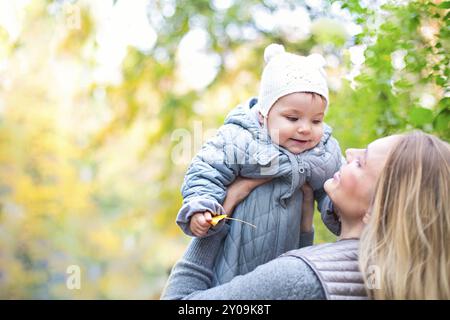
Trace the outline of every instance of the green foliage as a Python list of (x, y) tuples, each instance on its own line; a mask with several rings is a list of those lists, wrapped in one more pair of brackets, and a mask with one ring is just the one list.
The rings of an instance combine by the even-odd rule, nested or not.
[[(122, 81), (114, 84), (96, 83), (92, 75), (102, 62), (95, 59), (99, 29), (93, 7), (79, 0), (82, 29), (62, 30), (63, 19), (48, 8), (60, 1), (30, 2), (20, 37), (13, 39), (5, 28), (0, 28), (0, 58), (6, 66), (0, 93), (0, 298), (157, 298), (172, 265), (181, 255), (188, 241), (175, 224), (174, 219), (182, 200), (179, 191), (188, 162), (179, 161), (174, 131), (184, 128), (195, 140), (190, 147), (193, 156), (207, 135), (195, 136), (199, 121), (204, 131), (219, 128), (229, 110), (243, 100), (256, 95), (263, 64), (262, 54), (266, 45), (272, 42), (282, 43), (290, 51), (305, 55), (313, 51), (338, 59), (338, 64), (327, 69), (332, 87), (329, 111), (326, 118), (342, 148), (363, 146), (378, 137), (416, 128), (432, 133), (448, 141), (450, 137), (449, 78), (449, 2), (413, 1), (397, 6), (389, 2), (381, 8), (365, 6), (357, 0), (339, 2), (363, 32), (351, 37), (340, 19), (329, 14), (333, 1), (325, 3), (321, 9), (308, 8), (311, 19), (311, 36), (293, 42), (285, 32), (255, 22), (254, 15), (258, 10), (274, 16), (280, 7), (275, 1), (231, 1), (228, 8), (217, 8), (212, 1), (149, 1), (149, 19), (158, 36), (155, 47), (147, 53), (130, 46), (121, 66)], [(207, 35), (205, 53), (218, 56), (219, 64), (214, 79), (202, 89), (185, 86), (179, 74), (179, 44), (192, 29), (203, 29)], [(82, 291), (68, 291), (65, 285), (67, 265), (78, 264), (83, 270)], [(356, 77), (352, 81), (345, 78), (356, 66), (350, 59), (349, 47), (365, 44), (364, 60)], [(317, 212), (314, 219), (317, 243), (334, 241), (335, 237), (327, 230)], [(299, 6), (299, 1), (285, 1), (286, 7), (294, 9)]]
[[(356, 39), (358, 44), (366, 44), (365, 63), (360, 74), (356, 79), (356, 88), (347, 99), (357, 104), (363, 111), (369, 108), (375, 112), (368, 112), (367, 116), (372, 115), (376, 120), (376, 126), (366, 127), (366, 130), (373, 130), (373, 136), (377, 137), (416, 128), (435, 134), (446, 140), (450, 139), (450, 130), (448, 118), (449, 108), (448, 98), (449, 88), (448, 77), (449, 73), (448, 24), (446, 2), (437, 5), (428, 1), (411, 1), (405, 5), (395, 6), (389, 3), (381, 7), (381, 11), (362, 10), (357, 1), (347, 1), (346, 5), (360, 20), (370, 22), (364, 25), (364, 30)], [(402, 53), (404, 66), (394, 68), (393, 57), (397, 53)], [(430, 97), (433, 101), (427, 104), (424, 97)]]

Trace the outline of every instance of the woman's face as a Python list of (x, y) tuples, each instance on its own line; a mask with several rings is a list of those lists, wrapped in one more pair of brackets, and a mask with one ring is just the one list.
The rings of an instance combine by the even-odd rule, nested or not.
[(324, 185), (325, 190), (338, 210), (339, 215), (344, 215), (348, 218), (362, 218), (368, 210), (375, 188), (377, 180), (383, 168), (390, 150), (395, 144), (399, 136), (390, 136), (376, 140), (368, 145), (366, 149), (350, 149), (346, 150), (346, 154), (347, 164), (341, 167), (340, 171), (337, 172), (332, 179), (327, 180)]

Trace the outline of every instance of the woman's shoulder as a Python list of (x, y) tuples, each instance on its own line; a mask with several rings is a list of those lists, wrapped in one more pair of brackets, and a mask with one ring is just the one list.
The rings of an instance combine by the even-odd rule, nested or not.
[[(303, 260), (289, 256), (281, 256), (257, 267), (257, 268), (250, 273), (244, 276), (233, 279), (230, 283), (238, 285), (250, 286), (253, 294), (250, 298), (250, 296), (242, 297), (248, 299), (275, 299), (292, 300), (325, 299), (325, 294), (320, 281), (315, 273)], [(245, 289), (240, 286), (240, 290)]]
[(262, 266), (259, 267), (267, 268), (267, 274), (271, 274), (270, 281), (273, 287), (284, 288), (282, 293), (278, 293), (284, 296), (284, 299), (325, 299), (325, 294), (321, 282), (314, 271), (312, 269), (304, 260), (291, 256), (281, 256)]
[(251, 272), (234, 278), (226, 284), (208, 290), (207, 297), (214, 299), (225, 299), (264, 300), (268, 299), (297, 300), (325, 299), (325, 295), (324, 290), (318, 278), (311, 268), (303, 261), (293, 257), (281, 256), (277, 258), (259, 266)]

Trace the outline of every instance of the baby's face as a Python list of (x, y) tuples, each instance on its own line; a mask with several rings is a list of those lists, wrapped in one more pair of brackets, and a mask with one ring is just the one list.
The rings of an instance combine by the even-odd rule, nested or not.
[(314, 147), (319, 143), (323, 134), (323, 121), (325, 110), (325, 101), (318, 95), (307, 93), (292, 93), (277, 100), (270, 110), (267, 125), (270, 136), (273, 142), (285, 148), (294, 154), (298, 154)]

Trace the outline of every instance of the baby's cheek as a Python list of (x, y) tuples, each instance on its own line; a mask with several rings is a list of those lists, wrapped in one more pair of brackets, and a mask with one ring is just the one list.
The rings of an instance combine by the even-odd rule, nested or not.
[(286, 142), (290, 138), (291, 134), (290, 130), (289, 130), (282, 126), (278, 125), (273, 127), (269, 130), (271, 138), (273, 142), (279, 145), (281, 145)]
[(271, 139), (274, 143), (279, 144), (280, 136), (280, 131), (276, 128), (270, 128), (269, 130), (269, 134)]
[(314, 139), (315, 143), (319, 143), (323, 135), (323, 127), (321, 126), (317, 128), (314, 132)]

